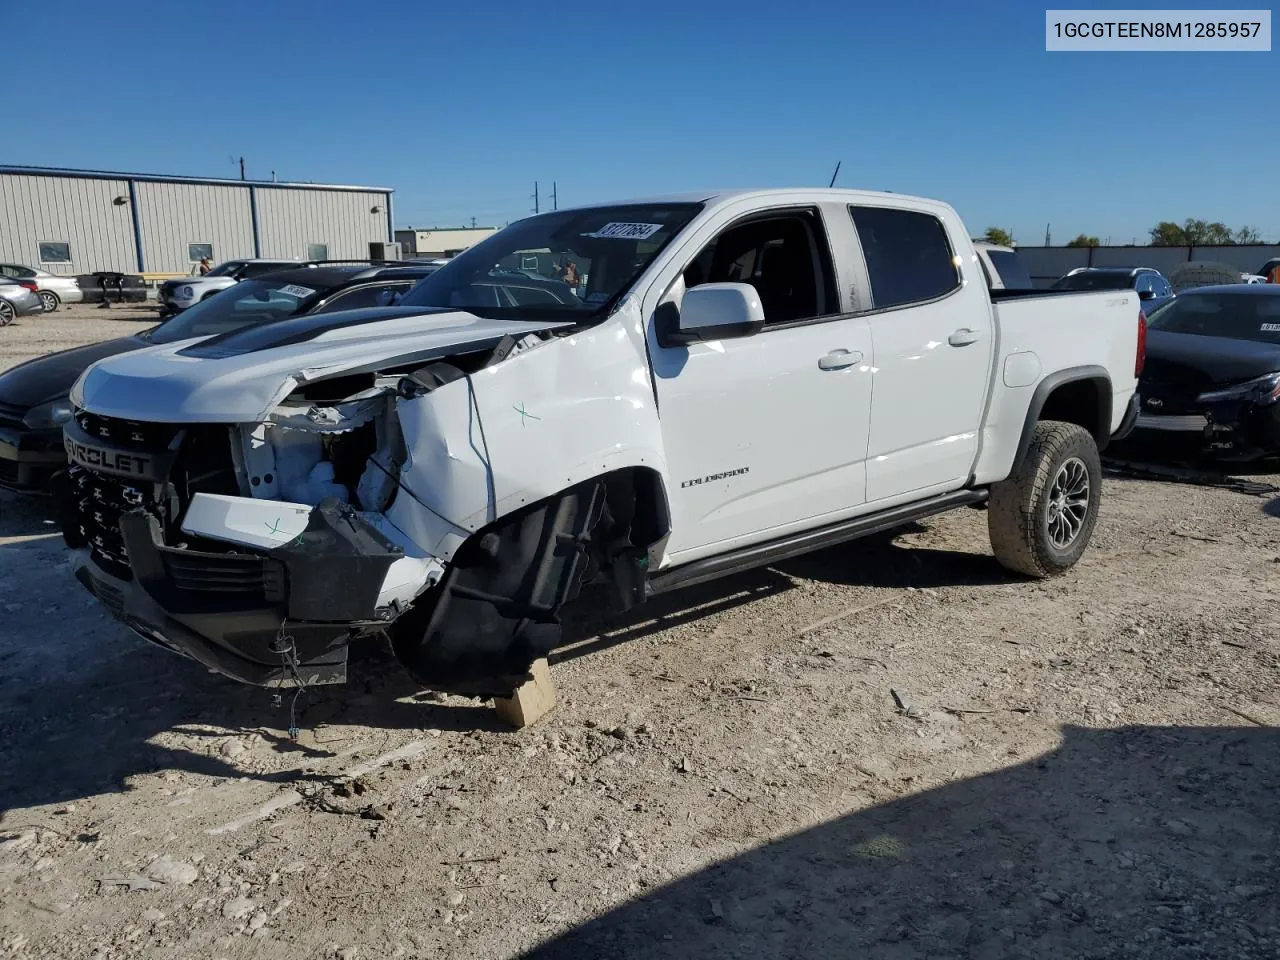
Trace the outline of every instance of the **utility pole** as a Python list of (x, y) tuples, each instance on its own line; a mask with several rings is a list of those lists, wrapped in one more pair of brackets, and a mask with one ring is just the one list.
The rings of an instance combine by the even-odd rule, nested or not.
[(558, 209), (558, 205), (557, 186), (556, 181), (553, 180), (552, 199), (553, 207), (553, 211)]
[(245, 159), (242, 155), (239, 159), (240, 174), (240, 178), (243, 182), (246, 178), (245, 171)]
[(476, 219), (473, 215), (471, 218), (471, 227), (474, 229), (476, 226)]
[(539, 185), (537, 181), (535, 181), (534, 190), (532, 197), (534, 201), (534, 207), (533, 211), (535, 215), (540, 212), (539, 203)]
[(1051, 224), (1047, 223), (1046, 226), (1044, 246), (1047, 247), (1051, 247), (1051, 237), (1050, 228)]

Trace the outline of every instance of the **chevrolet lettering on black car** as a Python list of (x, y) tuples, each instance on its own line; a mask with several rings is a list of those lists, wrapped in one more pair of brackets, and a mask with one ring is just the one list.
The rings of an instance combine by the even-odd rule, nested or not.
[(68, 437), (63, 439), (68, 460), (78, 464), (133, 476), (145, 476), (151, 463), (151, 458), (131, 453), (97, 448), (73, 440)]

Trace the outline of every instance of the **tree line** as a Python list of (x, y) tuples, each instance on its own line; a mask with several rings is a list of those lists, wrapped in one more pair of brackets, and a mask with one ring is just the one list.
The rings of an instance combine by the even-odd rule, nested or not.
[[(1149, 230), (1149, 243), (1153, 246), (1193, 246), (1261, 244), (1265, 242), (1256, 228), (1246, 225), (1234, 230), (1221, 222), (1210, 222), (1200, 219), (1188, 218), (1181, 224), (1171, 221), (1162, 221)], [(1003, 246), (1015, 246), (1012, 231), (997, 227), (989, 227), (982, 238), (988, 242)], [(1082, 248), (1103, 246), (1099, 237), (1082, 233), (1066, 243), (1065, 247)]]

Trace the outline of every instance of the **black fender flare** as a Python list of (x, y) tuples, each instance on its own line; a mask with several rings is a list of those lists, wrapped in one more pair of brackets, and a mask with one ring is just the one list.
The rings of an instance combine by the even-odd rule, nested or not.
[(1113, 397), (1110, 374), (1103, 366), (1085, 365), (1057, 371), (1046, 376), (1036, 387), (1031, 398), (1013, 462), (1012, 473), (1020, 466), (1030, 446), (1035, 429), (1048, 398), (1059, 388), (1072, 383), (1089, 382), (1096, 387), (1098, 398), (1098, 415), (1096, 424), (1089, 428), (1100, 450), (1105, 448), (1111, 432)]

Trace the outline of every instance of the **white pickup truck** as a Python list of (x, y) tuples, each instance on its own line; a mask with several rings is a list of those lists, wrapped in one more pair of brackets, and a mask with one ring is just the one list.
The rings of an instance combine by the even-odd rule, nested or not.
[[(546, 213), (510, 225), (422, 281), (394, 307), (303, 317), (112, 357), (90, 367), (76, 384), (64, 441), (71, 464), (63, 534), (80, 553), (79, 580), (136, 633), (241, 681), (270, 686), (344, 681), (348, 644), (388, 634), (400, 662), (427, 687), (478, 696), (508, 695), (560, 639), (559, 612), (589, 580), (604, 582), (624, 609), (664, 592), (961, 507), (986, 508), (994, 555), (1009, 569), (1034, 578), (1062, 573), (1078, 561), (1095, 527), (1101, 490), (1099, 448), (1132, 426), (1146, 324), (1133, 290), (1080, 293), (989, 291), (965, 227), (947, 204), (899, 195), (839, 190), (787, 189), (664, 198)], [(533, 251), (575, 261), (590, 281), (569, 296), (518, 271)]]

